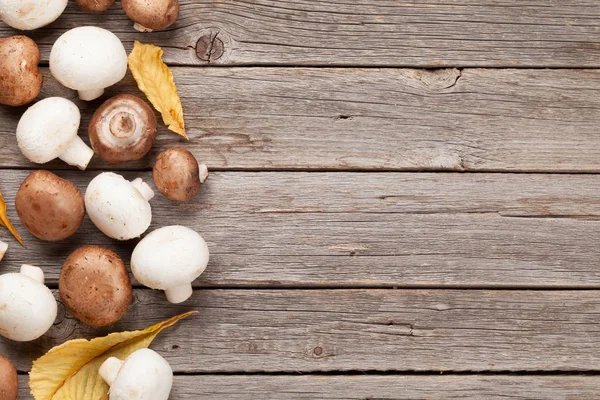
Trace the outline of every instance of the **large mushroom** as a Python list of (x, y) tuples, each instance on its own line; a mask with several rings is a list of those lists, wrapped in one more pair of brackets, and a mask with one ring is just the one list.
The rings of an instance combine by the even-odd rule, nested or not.
[(16, 400), (18, 393), (18, 375), (16, 369), (12, 363), (7, 358), (0, 354), (0, 400)]
[(117, 163), (142, 159), (150, 150), (157, 134), (157, 122), (154, 112), (147, 103), (135, 96), (125, 94), (116, 96), (106, 101), (94, 114), (89, 126), (89, 136), (92, 147), (97, 154), (104, 160), (111, 163)]
[(111, 325), (121, 319), (126, 312), (132, 300), (132, 288), (128, 273), (122, 259), (111, 250), (98, 246), (87, 245), (76, 250), (64, 261), (59, 280), (59, 289), (60, 295), (68, 311), (79, 320), (91, 326), (102, 326)]
[(78, 91), (81, 100), (90, 101), (102, 96), (104, 89), (117, 83), (123, 79), (127, 71), (127, 54), (119, 38), (111, 32), (101, 28), (90, 26), (71, 29), (58, 38), (52, 48), (50, 56), (50, 70), (52, 74), (60, 83), (69, 88)]
[(96, 12), (102, 12), (108, 9), (114, 4), (115, 0), (75, 0), (78, 5), (83, 9), (87, 11)]
[(22, 265), (20, 273), (10, 273), (0, 276), (0, 324), (0, 335), (15, 341), (31, 341), (40, 337), (50, 329), (57, 317), (57, 303), (52, 293), (44, 284), (44, 273), (40, 268), (29, 265)]
[(134, 23), (134, 29), (143, 32), (150, 32), (167, 28), (176, 21), (179, 13), (179, 0), (122, 0), (122, 7), (126, 14)]
[(46, 0), (42, 2), (38, 0), (0, 0), (0, 20), (13, 28), (21, 30), (32, 30), (40, 28), (54, 22), (63, 12), (67, 6), (68, 0)]
[(40, 101), (28, 109), (21, 118), (18, 124), (16, 132), (17, 143), (22, 153), (32, 162), (42, 164), (49, 162), (57, 157), (69, 164), (85, 170), (93, 155), (93, 150), (87, 146), (77, 134), (80, 122), (80, 112), (76, 105), (67, 99), (56, 97), (51, 97)]
[(24, 36), (14, 36), (9, 38), (0, 39), (0, 104), (12, 106), (21, 106), (30, 103), (33, 99), (37, 97), (41, 90), (43, 79), (38, 67), (40, 59), (40, 54), (39, 49), (35, 42), (29, 38)]
[(166, 197), (172, 200), (181, 201), (188, 201), (195, 197), (199, 190), (201, 183), (204, 183), (208, 177), (208, 170), (205, 164), (199, 164), (191, 152), (181, 147), (174, 147), (161, 152), (157, 158), (153, 171), (153, 178), (156, 186), (161, 193)]
[(130, 182), (120, 175), (108, 172), (97, 175), (89, 184), (85, 194), (85, 203), (88, 214), (93, 223), (105, 234), (111, 238), (124, 241), (141, 236), (149, 228), (152, 218), (151, 207), (148, 201), (155, 195), (152, 190), (140, 177)]
[(74, 234), (82, 224), (85, 213), (84, 198), (80, 191), (73, 183), (45, 170), (39, 170), (31, 173), (22, 183), (15, 198), (15, 205), (18, 216), (24, 225), (33, 235), (42, 240), (49, 241), (57, 241), (65, 239)]
[(168, 301), (172, 303), (180, 303), (188, 299), (193, 294), (192, 283), (206, 268), (209, 260), (209, 250), (207, 244), (198, 233), (186, 227), (177, 225), (160, 228), (152, 232), (139, 242), (133, 252), (131, 259), (131, 268), (134, 275), (140, 283), (153, 289), (164, 290)]

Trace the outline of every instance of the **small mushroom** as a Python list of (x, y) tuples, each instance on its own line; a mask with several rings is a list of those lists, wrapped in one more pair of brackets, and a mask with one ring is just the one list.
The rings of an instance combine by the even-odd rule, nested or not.
[(0, 39), (0, 78), (0, 104), (12, 106), (21, 106), (30, 103), (33, 99), (37, 97), (41, 90), (43, 78), (38, 68), (38, 64), (40, 60), (40, 54), (39, 49), (35, 42), (29, 38), (24, 36), (14, 36), (9, 38)]
[(15, 205), (17, 213), (22, 223), (33, 235), (42, 240), (49, 241), (57, 241), (65, 239), (73, 235), (78, 230), (82, 223), (85, 215), (84, 198), (80, 191), (73, 183), (45, 170), (39, 170), (31, 173), (22, 183), (15, 198)]
[(50, 70), (53, 76), (63, 85), (78, 92), (81, 100), (90, 101), (102, 96), (104, 89), (117, 83), (123, 79), (127, 71), (127, 54), (119, 38), (109, 31), (101, 28), (90, 26), (73, 28), (60, 36), (53, 46), (50, 55)]
[(110, 387), (109, 400), (168, 400), (171, 391), (173, 380), (173, 372), (168, 362), (156, 352), (150, 349), (144, 348), (134, 352), (124, 361), (114, 357), (109, 358), (100, 366), (99, 375)]
[(120, 175), (106, 172), (95, 177), (90, 183), (85, 194), (85, 205), (89, 216), (93, 223), (105, 234), (111, 238), (124, 241), (139, 237), (148, 229), (152, 218), (151, 207), (148, 201), (155, 195), (152, 190), (140, 177), (130, 182)]
[(67, 6), (68, 0), (46, 0), (42, 2), (38, 0), (0, 0), (0, 20), (13, 28), (21, 30), (32, 30), (40, 28), (54, 22), (63, 12)]
[(104, 160), (111, 163), (117, 163), (142, 159), (150, 150), (157, 134), (157, 121), (154, 113), (148, 104), (136, 96), (128, 95), (118, 95), (106, 101), (95, 113), (89, 125), (89, 136), (92, 147), (97, 154)]
[(102, 12), (108, 9), (114, 4), (115, 0), (76, 0), (76, 3), (83, 9), (87, 11), (96, 12)]
[(208, 177), (208, 170), (205, 164), (199, 164), (191, 152), (181, 147), (174, 147), (161, 152), (157, 158), (153, 171), (153, 178), (156, 186), (161, 193), (166, 197), (172, 200), (181, 201), (188, 201), (195, 197), (199, 190), (201, 184), (205, 182)]
[(64, 261), (59, 280), (59, 290), (62, 300), (70, 314), (86, 324), (96, 327), (110, 325), (120, 320), (126, 312), (132, 300), (132, 288), (128, 273), (122, 260), (117, 254), (110, 250), (99, 246), (87, 245), (76, 250)]
[(20, 119), (16, 132), (17, 143), (21, 151), (30, 161), (40, 164), (44, 164), (58, 158), (81, 169), (85, 170), (93, 155), (93, 150), (87, 146), (77, 134), (80, 122), (80, 112), (76, 105), (67, 99), (56, 97), (51, 97), (38, 102), (27, 110)]
[(0, 400), (16, 400), (18, 393), (18, 376), (17, 371), (13, 364), (7, 358), (0, 354)]
[(30, 265), (22, 265), (20, 273), (10, 273), (0, 276), (0, 335), (12, 340), (22, 342), (35, 340), (45, 334), (52, 327), (57, 315), (57, 303), (52, 293), (44, 284), (44, 273), (40, 268)]
[[(0, 261), (1, 261), (6, 253), (6, 252), (8, 248), (8, 244), (2, 241), (0, 241)], [(0, 399), (1, 400), (1, 397)]]
[(179, 12), (179, 0), (122, 0), (122, 7), (127, 16), (134, 22), (134, 29), (143, 32), (150, 32), (167, 28), (177, 20)]
[(172, 303), (182, 303), (191, 296), (193, 291), (191, 283), (205, 270), (209, 259), (209, 250), (206, 243), (200, 235), (187, 227), (177, 225), (160, 228), (152, 232), (139, 242), (133, 252), (131, 259), (131, 269), (136, 279), (142, 284), (153, 289), (164, 290), (168, 301)]

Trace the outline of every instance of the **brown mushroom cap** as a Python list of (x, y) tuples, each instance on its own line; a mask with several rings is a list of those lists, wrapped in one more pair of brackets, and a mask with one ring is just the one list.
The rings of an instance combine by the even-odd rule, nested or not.
[(41, 90), (43, 78), (38, 68), (38, 64), (40, 60), (40, 53), (38, 47), (34, 41), (24, 36), (15, 36), (8, 38), (0, 39), (0, 104), (12, 106), (21, 106), (30, 103), (33, 99), (37, 97)]
[(15, 203), (17, 214), (24, 225), (33, 235), (42, 240), (51, 241), (58, 241), (68, 238), (78, 230), (84, 219), (85, 209), (83, 195), (77, 187), (69, 181), (61, 178), (48, 171), (40, 170), (32, 172), (23, 182), (16, 195)]
[(76, 2), (82, 9), (93, 12), (101, 12), (105, 11), (109, 8), (114, 4), (115, 0), (76, 0)]
[(81, 321), (92, 326), (105, 326), (115, 323), (124, 316), (132, 300), (132, 287), (127, 270), (121, 258), (111, 250), (98, 246), (83, 246), (75, 251), (68, 257), (63, 265), (59, 280), (59, 289), (60, 295), (69, 313)]
[[(179, 147), (175, 147), (166, 150), (159, 154), (153, 169), (153, 178), (156, 186), (161, 193), (166, 197), (172, 200), (181, 201), (188, 201), (195, 197), (199, 190), (201, 184), (206, 178), (206, 176), (201, 176), (199, 165), (195, 157), (186, 149)], [(202, 169), (205, 170), (204, 164)]]
[(105, 101), (95, 113), (90, 123), (88, 131), (92, 147), (97, 154), (104, 160), (111, 163), (117, 163), (142, 159), (150, 150), (157, 133), (157, 122), (155, 114), (148, 104), (136, 96), (128, 95), (119, 95)]
[(18, 393), (18, 377), (17, 372), (13, 364), (4, 356), (0, 355), (0, 400), (16, 400)]
[(177, 19), (179, 12), (179, 0), (122, 0), (122, 7), (127, 16), (133, 21), (147, 29), (156, 30), (165, 29), (174, 23)]

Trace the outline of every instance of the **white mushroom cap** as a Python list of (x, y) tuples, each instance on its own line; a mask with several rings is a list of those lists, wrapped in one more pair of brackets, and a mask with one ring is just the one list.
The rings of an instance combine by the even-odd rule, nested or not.
[(0, 276), (0, 335), (15, 341), (29, 341), (37, 339), (48, 331), (56, 319), (57, 313), (57, 303), (52, 293), (43, 283), (43, 273), (41, 269), (30, 265), (22, 265), (20, 273), (10, 273)]
[(0, 0), (0, 19), (8, 25), (19, 30), (33, 30), (48, 25), (57, 19), (63, 12), (67, 6), (68, 0), (48, 0), (44, 1), (36, 0)]
[(72, 29), (63, 34), (53, 45), (50, 56), (50, 70), (54, 77), (62, 84), (67, 87), (78, 91), (80, 99), (87, 101), (93, 100), (101, 96), (106, 88), (115, 84), (123, 79), (127, 71), (127, 54), (119, 38), (109, 31), (98, 27), (87, 26)]
[(148, 202), (154, 195), (152, 189), (139, 178), (131, 182), (120, 175), (112, 173), (101, 173), (90, 182), (85, 194), (85, 205), (89, 216), (93, 223), (105, 234), (113, 239), (128, 240), (141, 236), (149, 227), (152, 219), (151, 207)]
[(4, 242), (0, 241), (0, 261), (2, 260), (8, 248), (8, 244)]
[(173, 382), (173, 372), (168, 362), (156, 352), (149, 349), (145, 348), (136, 351), (129, 356), (125, 361), (112, 357), (106, 360), (99, 369), (99, 374), (110, 387), (109, 400), (168, 400)]
[(58, 97), (51, 97), (40, 101), (28, 109), (21, 118), (17, 127), (16, 134), (18, 145), (21, 151), (30, 161), (40, 164), (46, 163), (54, 159), (59, 158), (69, 164), (85, 170), (93, 155), (93, 150), (87, 146), (77, 134), (80, 122), (80, 111), (74, 103), (66, 99)]
[(139, 282), (150, 288), (164, 290), (169, 302), (174, 303), (179, 303), (188, 299), (192, 293), (192, 283), (205, 269), (209, 260), (209, 250), (207, 244), (199, 234), (185, 226), (168, 226), (153, 231), (140, 241), (134, 250), (131, 259), (131, 268), (134, 275)]

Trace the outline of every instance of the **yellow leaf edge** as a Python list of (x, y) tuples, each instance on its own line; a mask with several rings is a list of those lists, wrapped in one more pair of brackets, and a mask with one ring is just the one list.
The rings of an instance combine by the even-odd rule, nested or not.
[(16, 230), (8, 218), (6, 211), (6, 204), (1, 192), (0, 193), (0, 225), (5, 226), (17, 241), (25, 248), (27, 248), (22, 238)]
[[(185, 128), (185, 123), (183, 115), (183, 109), (172, 72), (168, 66), (162, 60), (163, 51), (161, 47), (151, 44), (145, 44), (135, 40), (133, 49), (128, 57), (128, 66), (140, 90), (144, 93), (155, 109), (161, 113), (164, 124), (172, 131), (189, 140)], [(149, 78), (145, 79), (144, 74), (140, 71), (145, 71), (148, 75), (148, 67), (154, 63), (159, 68), (171, 92), (169, 96), (153, 96), (151, 91), (148, 87), (149, 84), (158, 85), (160, 82), (156, 79)], [(173, 107), (163, 107), (163, 102), (170, 97), (174, 102)]]
[[(31, 395), (37, 400), (52, 400), (54, 396), (65, 382), (79, 371), (84, 366), (120, 345), (126, 342), (146, 335), (152, 337), (147, 346), (143, 346), (139, 348), (148, 347), (157, 335), (163, 330), (175, 324), (179, 321), (193, 314), (199, 313), (197, 311), (191, 311), (174, 316), (142, 330), (131, 331), (115, 332), (105, 336), (94, 338), (90, 340), (84, 339), (73, 339), (52, 348), (45, 354), (33, 362), (32, 368), (29, 374), (29, 384)], [(54, 389), (49, 398), (43, 394), (38, 392), (44, 388), (44, 382), (38, 382), (36, 376), (42, 374), (47, 363), (52, 363), (53, 357), (67, 347), (77, 344), (86, 344), (93, 348), (95, 343), (109, 341), (110, 339), (124, 334), (124, 339), (118, 342), (89, 358), (81, 365), (72, 369), (69, 374), (60, 377), (61, 381)]]

